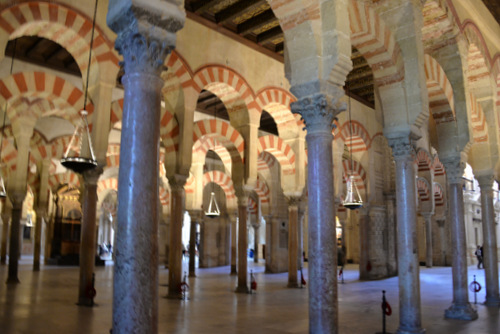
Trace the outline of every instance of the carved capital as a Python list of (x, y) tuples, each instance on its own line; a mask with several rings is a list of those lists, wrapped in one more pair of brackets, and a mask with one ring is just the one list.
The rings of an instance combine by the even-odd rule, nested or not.
[(305, 123), (308, 133), (324, 131), (331, 133), (334, 119), (338, 114), (346, 109), (346, 103), (332, 97), (326, 94), (319, 93), (304, 97), (291, 104), (291, 109), (293, 113), (300, 114)]
[(408, 137), (399, 137), (397, 138), (392, 138), (388, 139), (389, 145), (392, 149), (393, 156), (396, 161), (401, 160), (412, 160), (415, 153), (413, 146), (412, 146)]
[(99, 166), (98, 167), (91, 169), (88, 170), (82, 173), (83, 179), (85, 183), (85, 185), (92, 185), (96, 186), (99, 179), (103, 172), (103, 168)]
[(441, 160), (446, 170), (447, 177), (449, 184), (463, 184), (463, 179), (462, 177), (464, 172), (465, 166), (465, 162), (463, 162), (459, 156), (455, 157), (447, 157)]
[(170, 188), (172, 192), (178, 192), (183, 190), (188, 177), (187, 175), (178, 174), (174, 174), (173, 176), (168, 177)]
[(493, 183), (494, 179), (492, 172), (491, 174), (477, 175), (476, 174), (476, 178), (482, 191), (492, 190)]

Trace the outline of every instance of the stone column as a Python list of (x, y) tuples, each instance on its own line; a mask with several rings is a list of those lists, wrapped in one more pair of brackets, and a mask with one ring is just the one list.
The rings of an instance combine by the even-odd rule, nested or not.
[(288, 288), (295, 288), (299, 287), (298, 280), (298, 260), (297, 262), (298, 254), (298, 198), (292, 197), (287, 197), (288, 205), (289, 220), (288, 229)]
[(446, 251), (447, 239), (445, 233), (445, 220), (446, 219), (442, 218), (440, 219), (436, 219), (436, 222), (438, 229), (439, 234), (438, 239), (439, 237), (437, 244), (436, 242), (436, 246), (438, 246), (439, 262), (437, 265), (442, 266), (446, 266), (447, 264)]
[(41, 243), (42, 227), (47, 210), (47, 204), (49, 192), (48, 187), (48, 178), (50, 163), (51, 161), (48, 159), (44, 159), (42, 163), (40, 175), (40, 187), (39, 192), (37, 196), (36, 214), (35, 237), (33, 271), (40, 271)]
[(465, 165), (461, 161), (460, 157), (449, 157), (451, 158), (440, 159), (445, 167), (448, 183), (448, 203), (450, 222), (452, 254), (453, 296), (453, 300), (452, 304), (445, 312), (445, 318), (468, 320), (475, 320), (478, 316), (476, 311), (471, 306), (469, 302), (468, 291), (467, 263), (466, 250), (466, 241), (464, 217), (464, 209), (463, 192), (462, 188), (463, 182), (462, 178)]
[(103, 170), (99, 167), (93, 169), (86, 171), (82, 174), (84, 182), (84, 187), (82, 199), (83, 200), (82, 209), (83, 214), (81, 228), (80, 255), (79, 293), (78, 298), (78, 305), (83, 306), (93, 306), (93, 298), (89, 291), (92, 287), (92, 276), (94, 272), (95, 261), (96, 241), (96, 223), (97, 189), (97, 182)]
[(388, 139), (390, 144), (396, 165), (396, 183), (397, 244), (398, 253), (399, 301), (400, 315), (398, 333), (424, 333), (425, 331), (421, 326), (421, 314), (420, 291), (417, 232), (415, 177), (415, 170), (413, 165), (414, 157), (414, 151), (407, 137), (400, 138)]
[[(305, 213), (305, 209), (303, 205), (299, 205), (298, 218), (298, 267), (299, 269), (303, 267), (303, 253), (304, 249), (303, 245), (304, 233), (304, 228), (303, 228)], [(300, 202), (303, 203), (303, 201)]]
[(196, 229), (198, 222), (201, 218), (201, 212), (192, 212), (191, 215), (190, 237), (189, 246), (189, 277), (196, 277), (195, 269), (196, 251)]
[(20, 283), (18, 276), (18, 263), (20, 255), (20, 222), (22, 214), (23, 203), (27, 192), (15, 192), (8, 194), (13, 206), (12, 209), (12, 216), (9, 247), (9, 256), (8, 273), (7, 284), (11, 284)]
[[(359, 265), (360, 279), (365, 280), (370, 280), (370, 273), (372, 270), (372, 265), (370, 259), (370, 252), (369, 252), (371, 240), (370, 239), (370, 231), (371, 227), (370, 223), (369, 207), (370, 209), (369, 203), (364, 203), (363, 207), (358, 210), (359, 224)], [(349, 213), (353, 215), (353, 212)]]
[(394, 276), (398, 274), (397, 265), (397, 242), (396, 237), (397, 231), (395, 219), (395, 195), (393, 192), (384, 194), (386, 203), (387, 229), (388, 227), (387, 236), (388, 252), (387, 254), (388, 276)]
[(237, 234), (238, 218), (238, 214), (236, 213), (232, 213), (231, 215), (230, 213), (231, 227), (231, 256), (230, 275), (237, 275)]
[(6, 198), (4, 199), (3, 200), (2, 211), (1, 215), (3, 226), (2, 232), (2, 236), (0, 248), (0, 264), (4, 265), (6, 264), (7, 252), (7, 243), (9, 232), (9, 222), (11, 218), (11, 205), (10, 201)]
[(432, 213), (424, 212), (426, 213), (421, 213), (425, 220), (426, 250), (426, 267), (430, 269), (433, 265), (433, 252), (432, 231)]
[(338, 327), (337, 272), (337, 250), (334, 238), (336, 230), (335, 221), (334, 192), (333, 185), (332, 126), (334, 118), (342, 109), (337, 100), (343, 95), (343, 91), (335, 86), (328, 87), (335, 95), (317, 93), (301, 98), (292, 105), (292, 111), (301, 115), (305, 122), (307, 131), (306, 139), (308, 150), (308, 203), (309, 251), (308, 255), (309, 267), (309, 333), (337, 333)]
[(182, 230), (184, 214), (185, 196), (184, 186), (188, 176), (176, 174), (169, 178), (169, 182), (171, 190), (171, 212), (169, 248), (169, 281), (167, 298), (174, 299), (180, 299), (182, 296), (181, 292), (179, 288), (182, 281)]
[(486, 296), (485, 305), (497, 307), (500, 306), (499, 287), (498, 260), (497, 253), (497, 245), (494, 203), (493, 202), (493, 191), (492, 187), (493, 183), (493, 174), (489, 174), (477, 177), (481, 190), (482, 221), (483, 233), (483, 251), (486, 285)]
[(238, 273), (238, 281), (237, 286), (235, 292), (240, 293), (249, 293), (247, 282), (247, 245), (248, 241), (247, 232), (247, 214), (248, 196), (242, 195), (237, 197), (238, 207)]
[(174, 1), (154, 1), (142, 6), (142, 2), (127, 0), (114, 0), (109, 2), (107, 21), (108, 25), (117, 35), (114, 46), (123, 55), (125, 75), (121, 78), (124, 88), (124, 97), (118, 192), (117, 232), (116, 236), (113, 299), (113, 333), (149, 333), (153, 334), (158, 332), (158, 207), (159, 134), (161, 91), (163, 84), (160, 74), (164, 67), (165, 58), (175, 44), (175, 32), (183, 26), (185, 15)]
[[(259, 235), (259, 229), (260, 227), (259, 222), (254, 223), (252, 226), (254, 230), (254, 259), (254, 263), (258, 263), (258, 258), (259, 260), (258, 253)], [(258, 220), (258, 215), (257, 218)]]
[(369, 258), (371, 270), (367, 273), (370, 280), (371, 279), (379, 279), (387, 277), (387, 250), (384, 244), (385, 235), (387, 234), (387, 224), (385, 207), (382, 206), (372, 205), (369, 211), (369, 243), (368, 241)]

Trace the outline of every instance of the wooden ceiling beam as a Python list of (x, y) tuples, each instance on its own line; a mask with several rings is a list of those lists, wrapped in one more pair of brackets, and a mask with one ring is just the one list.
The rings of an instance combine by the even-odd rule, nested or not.
[(246, 0), (244, 1), (239, 1), (228, 7), (215, 14), (215, 21), (220, 24), (233, 19), (237, 17), (242, 15), (246, 11), (250, 11), (266, 2), (263, 0)]
[(197, 14), (201, 14), (202, 12), (207, 10), (211, 7), (215, 5), (222, 0), (212, 0), (206, 1), (202, 0), (195, 3), (190, 3), (190, 7), (191, 11)]
[(270, 9), (242, 23), (237, 26), (237, 33), (243, 35), (244, 35), (262, 27), (274, 21), (278, 21), (271, 9)]
[(282, 30), (280, 26), (276, 26), (278, 27), (273, 28), (262, 33), (257, 36), (257, 43), (261, 44), (261, 45), (267, 42), (275, 39), (283, 35), (283, 34)]

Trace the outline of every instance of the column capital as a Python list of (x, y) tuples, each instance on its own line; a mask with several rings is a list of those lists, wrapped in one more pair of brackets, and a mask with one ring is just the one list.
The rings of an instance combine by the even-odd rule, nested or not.
[(9, 191), (8, 196), (13, 206), (13, 208), (18, 208), (23, 205), (23, 202), (26, 196), (26, 191), (22, 191), (14, 190), (10, 192)]
[(394, 159), (397, 160), (402, 160), (409, 159), (413, 160), (413, 158), (415, 151), (410, 141), (409, 137), (399, 137), (395, 138), (389, 138), (388, 141), (390, 147), (391, 147)]
[(434, 214), (433, 212), (422, 212), (420, 213), (421, 215), (426, 221), (431, 219)]
[(492, 172), (488, 173), (476, 173), (476, 178), (478, 182), (481, 189), (482, 190), (491, 190), (493, 185), (494, 177)]
[(175, 174), (173, 175), (168, 177), (169, 184), (172, 191), (178, 191), (183, 190), (188, 177), (187, 175), (179, 174)]
[(308, 133), (313, 132), (327, 132), (331, 134), (334, 120), (339, 113), (346, 110), (346, 103), (340, 101), (340, 96), (336, 97), (322, 93), (316, 93), (299, 99), (299, 100), (291, 104), (292, 113), (300, 114), (305, 123)]
[(296, 206), (294, 207), (298, 207), (301, 202), (302, 198), (300, 196), (286, 195), (285, 196), (285, 197), (287, 201), (289, 207)]
[(91, 169), (88, 170), (82, 173), (82, 175), (85, 185), (97, 185), (97, 183), (99, 179), (103, 172), (103, 168), (98, 166), (98, 167)]
[(145, 72), (159, 74), (163, 68), (164, 61), (169, 52), (175, 47), (176, 37), (176, 32), (183, 27), (185, 20), (185, 12), (177, 5), (168, 1), (155, 1), (149, 2), (134, 0), (110, 0), (107, 18), (108, 25), (117, 35), (115, 47), (124, 58), (125, 73), (129, 74), (135, 72)]
[(452, 157), (447, 157), (443, 159), (440, 159), (446, 170), (447, 177), (449, 184), (461, 184), (464, 182), (462, 177), (464, 172), (465, 166), (465, 162), (463, 162), (460, 156), (450, 156)]

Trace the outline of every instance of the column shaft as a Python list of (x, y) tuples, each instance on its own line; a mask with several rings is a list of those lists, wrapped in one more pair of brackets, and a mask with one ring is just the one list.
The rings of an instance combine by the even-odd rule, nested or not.
[(433, 253), (432, 232), (432, 216), (429, 214), (425, 214), (427, 215), (424, 215), (425, 220), (426, 244), (426, 267), (431, 268), (433, 265)]
[(247, 276), (247, 245), (248, 241), (247, 232), (247, 209), (248, 197), (238, 197), (238, 221), (239, 219), (238, 228), (238, 280), (237, 286), (235, 292), (240, 293), (248, 293)]
[(293, 204), (289, 204), (289, 220), (288, 233), (289, 231), (288, 240), (288, 287), (293, 288), (298, 287), (298, 260), (297, 262), (298, 254), (298, 207), (296, 203), (291, 203)]
[(35, 226), (34, 247), (34, 255), (33, 270), (35, 271), (39, 271), (40, 269), (41, 246), (41, 238), (43, 221), (42, 212), (39, 210), (37, 210), (36, 221)]
[(195, 269), (196, 243), (196, 234), (197, 222), (198, 221), (193, 218), (191, 220), (190, 232), (189, 253), (189, 277), (196, 277)]
[(24, 197), (22, 197), (22, 200), (13, 200), (12, 217), (10, 233), (9, 251), (9, 255), (8, 274), (7, 283), (19, 283), (18, 274), (18, 263), (20, 255), (20, 222), (22, 214), (22, 210)]
[(407, 138), (400, 138), (391, 143), (396, 164), (396, 196), (397, 234), (398, 258), (397, 256), (399, 283), (399, 301), (400, 313), (399, 326), (397, 333), (401, 334), (405, 333), (424, 333), (425, 331), (421, 326), (420, 285), (419, 277), (418, 248), (416, 228), (417, 223), (415, 194), (415, 170), (413, 164), (413, 160), (412, 149)]
[(481, 193), (483, 240), (483, 252), (486, 286), (486, 297), (485, 304), (488, 306), (492, 306), (496, 307), (500, 306), (499, 287), (498, 261), (497, 250), (497, 241), (495, 227), (495, 216), (493, 200), (493, 192), (492, 187), (493, 181), (493, 177), (486, 177), (477, 177), (480, 183)]
[(4, 265), (6, 264), (7, 252), (7, 243), (9, 232), (9, 225), (10, 215), (11, 213), (9, 208), (8, 210), (8, 200), (4, 198), (2, 208), (2, 214), (1, 216), (3, 225), (2, 226), (2, 235), (0, 249), (0, 264)]
[(158, 333), (158, 217), (157, 207), (158, 189), (158, 152), (160, 113), (160, 91), (163, 83), (159, 76), (154, 74), (133, 72), (121, 78), (125, 88), (125, 92), (120, 153), (120, 163), (116, 244), (115, 249), (115, 257), (113, 301), (113, 331), (117, 333)]
[(236, 275), (237, 273), (237, 230), (238, 224), (237, 219), (239, 218), (231, 216), (231, 263), (230, 267), (231, 267), (230, 275)]
[(254, 263), (258, 263), (258, 251), (259, 239), (258, 241), (259, 235), (259, 228), (258, 224), (253, 226), (254, 230)]
[(185, 177), (181, 179), (176, 178), (176, 182), (171, 180), (171, 194), (172, 198), (171, 211), (169, 250), (169, 275), (168, 298), (177, 299), (182, 297), (180, 289), (182, 278), (182, 229), (184, 213), (184, 206), (185, 194), (183, 186), (184, 186), (186, 178)]

